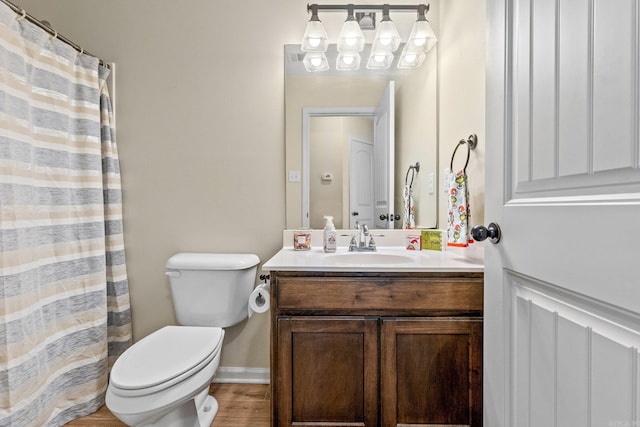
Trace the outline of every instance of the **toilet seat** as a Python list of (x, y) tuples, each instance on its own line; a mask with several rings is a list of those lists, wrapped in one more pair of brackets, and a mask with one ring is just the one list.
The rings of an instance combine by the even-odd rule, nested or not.
[(110, 385), (118, 390), (117, 393), (124, 396), (138, 396), (157, 392), (167, 388), (193, 375), (211, 362), (214, 357), (219, 353), (222, 343), (224, 334), (222, 328), (216, 327), (176, 326), (166, 326), (142, 339), (124, 352), (116, 361), (111, 371), (110, 378)]

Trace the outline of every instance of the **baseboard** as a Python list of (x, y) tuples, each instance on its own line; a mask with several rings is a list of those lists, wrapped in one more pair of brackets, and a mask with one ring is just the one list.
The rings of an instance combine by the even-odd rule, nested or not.
[(266, 368), (231, 367), (219, 367), (213, 380), (214, 383), (236, 383), (259, 384), (269, 384), (270, 380), (270, 369)]

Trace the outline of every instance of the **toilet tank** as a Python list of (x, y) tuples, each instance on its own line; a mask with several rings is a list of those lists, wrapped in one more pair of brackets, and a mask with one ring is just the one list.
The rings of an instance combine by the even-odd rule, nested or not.
[(254, 287), (259, 258), (252, 254), (177, 253), (166, 262), (166, 273), (170, 280), (170, 286), (176, 318), (179, 325), (192, 326), (211, 326), (226, 327), (233, 326), (248, 317), (248, 299)]

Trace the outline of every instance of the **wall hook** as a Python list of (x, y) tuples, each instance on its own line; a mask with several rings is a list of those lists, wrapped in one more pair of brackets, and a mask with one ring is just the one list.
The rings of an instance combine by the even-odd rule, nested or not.
[(477, 146), (478, 142), (478, 139), (476, 134), (471, 134), (465, 142), (467, 143), (470, 148), (470, 149), (474, 150)]

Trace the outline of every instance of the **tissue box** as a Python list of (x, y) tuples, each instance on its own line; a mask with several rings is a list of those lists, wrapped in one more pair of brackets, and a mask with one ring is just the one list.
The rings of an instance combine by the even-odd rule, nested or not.
[(424, 250), (431, 250), (442, 251), (444, 246), (443, 245), (443, 235), (442, 231), (438, 230), (424, 230), (421, 232), (422, 248)]

